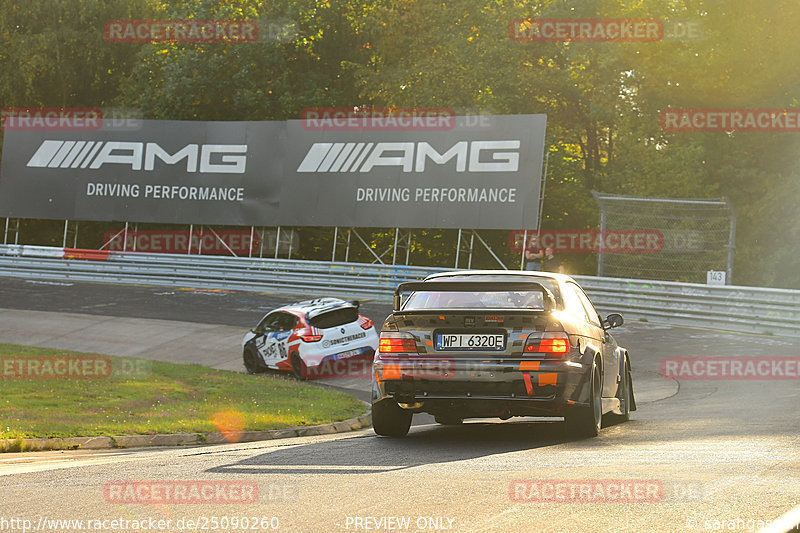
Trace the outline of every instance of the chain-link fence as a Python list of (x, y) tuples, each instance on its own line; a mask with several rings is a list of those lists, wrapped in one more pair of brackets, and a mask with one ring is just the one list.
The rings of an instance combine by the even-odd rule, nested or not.
[(729, 200), (643, 198), (593, 193), (601, 208), (600, 235), (612, 235), (631, 230), (647, 230), (648, 235), (658, 235), (658, 244), (639, 252), (636, 247), (618, 247), (614, 250), (601, 246), (598, 252), (598, 275), (611, 277), (653, 279), (674, 281), (706, 283), (708, 271), (726, 271), (726, 283), (730, 284), (732, 277), (735, 230), (735, 215)]

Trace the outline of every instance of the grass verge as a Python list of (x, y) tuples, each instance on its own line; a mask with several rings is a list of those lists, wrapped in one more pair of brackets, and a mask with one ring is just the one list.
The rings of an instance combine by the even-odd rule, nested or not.
[[(351, 418), (364, 413), (364, 404), (347, 394), (273, 375), (250, 375), (198, 366), (6, 344), (0, 345), (0, 439), (44, 437), (106, 436), (169, 433), (197, 433), (278, 429), (292, 426), (315, 425)], [(78, 373), (69, 377), (51, 377), (59, 371), (77, 369)], [(75, 359), (91, 362), (74, 364)]]

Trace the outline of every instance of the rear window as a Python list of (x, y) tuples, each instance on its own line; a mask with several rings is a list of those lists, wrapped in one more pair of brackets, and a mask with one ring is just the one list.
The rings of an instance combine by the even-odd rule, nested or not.
[(542, 291), (498, 291), (476, 292), (452, 291), (419, 291), (411, 294), (402, 310), (445, 309), (474, 309), (478, 308), (499, 309), (544, 309), (544, 297)]
[(479, 274), (462, 274), (460, 275), (454, 275), (436, 278), (436, 281), (525, 281), (533, 281), (540, 284), (551, 292), (555, 299), (559, 307), (563, 306), (558, 281), (552, 278), (543, 276), (523, 276), (511, 274), (493, 274), (489, 275)]
[(308, 320), (311, 326), (321, 329), (324, 329), (339, 326), (357, 321), (359, 314), (357, 309), (349, 307), (329, 311)]

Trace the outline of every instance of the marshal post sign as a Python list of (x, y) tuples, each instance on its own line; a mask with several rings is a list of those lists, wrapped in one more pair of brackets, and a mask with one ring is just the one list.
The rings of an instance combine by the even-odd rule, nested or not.
[(0, 217), (222, 225), (511, 229), (536, 226), (546, 119), (544, 115), (452, 117), (452, 128), (429, 130), (394, 129), (383, 131), (303, 127), (302, 121), (256, 122), (143, 121), (135, 131), (104, 128), (91, 131), (5, 131), (0, 176)]

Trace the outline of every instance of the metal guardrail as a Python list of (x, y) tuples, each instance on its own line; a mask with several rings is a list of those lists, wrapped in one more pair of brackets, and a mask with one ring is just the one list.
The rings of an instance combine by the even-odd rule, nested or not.
[[(129, 283), (214, 289), (231, 289), (316, 295), (334, 295), (389, 300), (396, 285), (401, 282), (421, 279), (430, 274), (454, 269), (273, 259), (256, 259), (212, 256), (152, 254), (143, 253), (70, 251), (60, 248), (19, 245), (0, 245), (0, 275), (24, 278)], [(685, 283), (575, 276), (602, 313), (614, 311), (623, 313), (627, 319), (794, 337), (800, 337), (800, 291), (736, 286), (712, 286)]]

